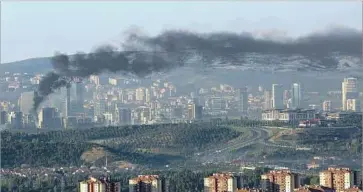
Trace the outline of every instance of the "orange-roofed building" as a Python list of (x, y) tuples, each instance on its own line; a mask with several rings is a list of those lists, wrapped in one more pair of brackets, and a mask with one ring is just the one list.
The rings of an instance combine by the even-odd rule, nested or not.
[(158, 175), (140, 175), (137, 177), (129, 180), (129, 191), (132, 192), (164, 192), (163, 181)]
[(351, 169), (347, 168), (338, 167), (338, 168), (333, 167), (329, 167), (328, 170), (323, 170), (325, 171), (320, 172), (319, 177), (321, 187), (322, 186), (335, 189), (337, 191), (342, 191), (346, 189), (350, 188), (354, 186), (354, 173)]
[(351, 187), (347, 189), (345, 189), (341, 192), (362, 192), (362, 190), (355, 186)]
[(204, 178), (204, 192), (237, 192), (237, 177), (230, 173), (216, 173), (211, 176)]
[(298, 188), (294, 189), (294, 192), (335, 192), (335, 190), (331, 188), (326, 187), (318, 185), (305, 185), (307, 186), (302, 186)]
[(293, 190), (299, 186), (299, 178), (297, 174), (293, 173), (289, 170), (285, 169), (287, 170), (273, 170), (266, 174), (262, 175), (261, 176), (261, 184), (262, 188), (264, 191), (275, 192), (293, 192)]

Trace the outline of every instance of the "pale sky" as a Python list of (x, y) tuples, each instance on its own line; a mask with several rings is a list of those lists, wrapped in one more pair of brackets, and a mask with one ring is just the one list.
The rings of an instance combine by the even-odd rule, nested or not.
[(70, 54), (79, 51), (89, 51), (96, 46), (105, 43), (118, 44), (122, 39), (122, 33), (134, 26), (140, 27), (145, 34), (154, 35), (168, 29), (185, 29), (198, 32), (225, 31), (240, 32), (255, 32), (276, 31), (280, 33), (286, 33), (290, 36), (297, 36), (325, 29), (330, 26), (343, 26), (361, 30), (362, 22), (362, 1), (294, 1), (290, 2), (278, 1), (229, 1), (225, 2), (209, 1), (194, 1), (176, 2), (166, 1), (136, 1), (132, 2), (122, 1), (98, 1), (85, 1), (73, 2), (69, 1), (57, 2), (47, 2), (43, 1), (33, 2), (26, 1), (10, 2), (1, 2), (1, 63), (38, 57), (52, 56), (56, 50)]

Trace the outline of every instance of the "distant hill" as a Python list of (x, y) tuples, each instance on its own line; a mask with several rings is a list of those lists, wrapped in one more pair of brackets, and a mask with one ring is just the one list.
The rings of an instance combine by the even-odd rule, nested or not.
[(18, 61), (7, 63), (0, 64), (0, 71), (2, 72), (21, 73), (32, 73), (41, 72), (41, 73), (49, 71), (52, 69), (51, 60), (50, 62), (50, 57), (44, 57), (40, 58), (34, 58)]
[[(305, 56), (293, 55), (263, 54), (251, 53), (245, 53), (241, 55), (235, 55), (236, 61), (232, 64), (228, 64), (221, 59), (218, 63), (208, 63), (209, 67), (202, 65), (193, 65), (193, 68), (199, 68), (204, 70), (209, 68), (210, 69), (250, 70), (265, 71), (287, 71), (285, 72), (294, 71), (304, 72), (315, 71), (324, 71), (322, 72), (331, 71), (348, 71), (348, 72), (360, 70), (361, 71), (363, 67), (361, 58), (357, 56), (347, 55), (335, 53), (323, 58), (317, 58), (313, 59)], [(51, 57), (43, 57), (41, 58), (34, 58), (13, 62), (0, 64), (0, 71), (3, 71), (23, 73), (46, 72), (52, 70)]]

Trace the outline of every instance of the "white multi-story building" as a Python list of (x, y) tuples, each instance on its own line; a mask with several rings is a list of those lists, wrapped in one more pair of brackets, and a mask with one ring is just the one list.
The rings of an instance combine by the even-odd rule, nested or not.
[(331, 110), (331, 103), (333, 103), (329, 100), (325, 100), (322, 105), (323, 111), (326, 112), (330, 112)]
[(279, 109), (269, 109), (271, 110), (267, 110), (263, 111), (262, 116), (262, 120), (268, 121), (272, 121), (277, 120), (287, 122), (296, 122), (306, 120), (311, 120), (315, 118), (315, 110), (305, 110), (299, 109), (291, 110), (287, 109), (283, 110)]
[(346, 102), (346, 109), (347, 111), (360, 112), (360, 101), (357, 99), (347, 99)]
[[(357, 86), (357, 80), (358, 79), (350, 77), (352, 78), (344, 78), (344, 80), (342, 83), (342, 110), (344, 111), (348, 110), (347, 106), (347, 100), (350, 99), (354, 99), (358, 100), (359, 94)], [(357, 104), (358, 104), (358, 102), (354, 103)]]

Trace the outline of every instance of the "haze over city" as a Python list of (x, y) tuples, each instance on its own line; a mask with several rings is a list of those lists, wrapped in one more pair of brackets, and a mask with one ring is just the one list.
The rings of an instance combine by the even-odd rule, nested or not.
[(230, 1), (226, 2), (208, 1), (174, 1), (40, 2), (1, 2), (0, 122), (1, 140), (1, 191), (24, 192), (34, 191), (127, 192), (323, 192), (362, 192), (362, 110), (363, 104), (362, 57), (362, 2), (356, 1), (294, 1)]

